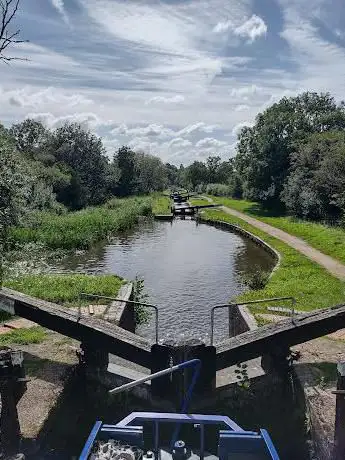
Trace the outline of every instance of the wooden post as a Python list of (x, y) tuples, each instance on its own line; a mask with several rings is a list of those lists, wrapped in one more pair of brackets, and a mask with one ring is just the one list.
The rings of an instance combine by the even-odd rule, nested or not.
[(339, 362), (337, 366), (337, 390), (332, 393), (336, 393), (336, 411), (335, 430), (334, 447), (335, 445), (334, 460), (341, 460), (345, 459), (345, 362)]
[(18, 453), (20, 445), (21, 437), (20, 427), (16, 405), (26, 389), (26, 385), (22, 365), (22, 353), (13, 351), (8, 348), (0, 349), (0, 390), (1, 402), (0, 425), (0, 456), (3, 452), (6, 458)]

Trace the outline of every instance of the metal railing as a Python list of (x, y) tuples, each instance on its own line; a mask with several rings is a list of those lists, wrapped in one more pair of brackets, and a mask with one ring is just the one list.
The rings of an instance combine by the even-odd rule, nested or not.
[(220, 305), (213, 306), (211, 310), (211, 322), (210, 341), (212, 346), (214, 342), (214, 319), (215, 311), (218, 309), (228, 308), (228, 315), (229, 320), (228, 329), (228, 336), (231, 337), (231, 308), (242, 306), (252, 305), (266, 303), (281, 301), (291, 301), (292, 305), (292, 308), (290, 308), (290, 314), (292, 319), (294, 318), (295, 312), (296, 299), (293, 297), (275, 297), (277, 298), (263, 299), (243, 302), (241, 303), (231, 303)]
[[(127, 300), (119, 298), (115, 298), (111, 297), (98, 295), (83, 293), (79, 295), (86, 297), (102, 299), (121, 302), (123, 303), (127, 303), (133, 305), (137, 305), (142, 306), (148, 308), (154, 309), (155, 313), (155, 342), (157, 345), (159, 338), (159, 314), (158, 307), (154, 305), (138, 301)], [(79, 313), (80, 315), (80, 311), (79, 309)]]

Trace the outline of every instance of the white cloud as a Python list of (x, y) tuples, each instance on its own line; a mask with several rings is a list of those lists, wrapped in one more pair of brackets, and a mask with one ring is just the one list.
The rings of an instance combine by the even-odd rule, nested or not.
[(65, 10), (64, 0), (51, 0), (51, 2), (53, 6), (59, 13), (63, 18), (66, 23), (69, 23), (69, 20), (67, 14)]
[(227, 143), (214, 138), (207, 137), (198, 141), (195, 145), (198, 148), (218, 148), (223, 147), (228, 144)]
[(257, 85), (253, 84), (252, 85), (235, 88), (232, 88), (230, 92), (230, 97), (244, 98), (252, 96), (260, 92), (261, 91), (259, 87)]
[(226, 20), (228, 21), (222, 22), (222, 21), (217, 23), (215, 27), (213, 28), (213, 32), (217, 33), (221, 33), (229, 31), (231, 29), (233, 29), (233, 22), (230, 20)]
[(184, 102), (185, 99), (184, 96), (178, 95), (174, 95), (176, 96), (169, 97), (157, 96), (150, 98), (147, 102), (147, 104), (163, 103), (164, 104), (176, 104)]
[(267, 31), (267, 26), (263, 19), (256, 15), (252, 15), (252, 17), (250, 18), (240, 26), (234, 29), (234, 34), (239, 36), (243, 38), (248, 38), (249, 43), (253, 42), (258, 38), (264, 35), (266, 35)]
[(235, 137), (238, 136), (241, 131), (244, 127), (252, 127), (253, 125), (253, 123), (248, 121), (244, 122), (241, 122), (236, 125), (235, 126), (232, 131), (231, 136)]
[(23, 108), (30, 108), (40, 110), (45, 106), (61, 104), (66, 109), (77, 106), (79, 107), (90, 104), (94, 101), (81, 94), (75, 93), (70, 94), (57, 88), (49, 87), (38, 90), (31, 87), (26, 87), (21, 89), (7, 91), (3, 91), (2, 95), (0, 96), (1, 100), (7, 100), (11, 105)]
[(25, 118), (29, 118), (34, 119), (40, 121), (48, 127), (54, 129), (61, 127), (65, 123), (77, 123), (81, 125), (84, 129), (94, 129), (102, 127), (107, 127), (111, 126), (112, 122), (110, 121), (103, 121), (99, 116), (94, 113), (76, 113), (68, 115), (62, 116), (55, 116), (51, 113), (47, 112), (45, 113), (28, 113)]
[(249, 110), (251, 108), (247, 105), (244, 104), (240, 105), (239, 105), (235, 107), (235, 111), (240, 112)]
[(125, 124), (121, 124), (113, 129), (110, 134), (116, 135), (141, 137), (145, 136), (150, 137), (160, 137), (161, 139), (166, 138), (172, 137), (176, 134), (174, 131), (161, 125), (157, 124), (152, 124), (145, 126), (138, 126), (130, 128)]
[(218, 125), (207, 125), (203, 122), (199, 122), (187, 126), (181, 130), (177, 133), (178, 136), (182, 136), (189, 135), (198, 131), (209, 133), (213, 132), (214, 130), (218, 128)]

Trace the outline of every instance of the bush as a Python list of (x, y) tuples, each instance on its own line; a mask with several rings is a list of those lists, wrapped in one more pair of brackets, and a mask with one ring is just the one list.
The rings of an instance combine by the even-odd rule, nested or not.
[(258, 290), (263, 289), (266, 285), (270, 276), (268, 272), (258, 269), (254, 271), (254, 272), (242, 275), (242, 279), (245, 285), (251, 289), (252, 290)]
[(25, 226), (12, 228), (10, 234), (12, 242), (21, 244), (29, 242), (40, 242), (52, 249), (88, 249), (95, 243), (105, 239), (117, 233), (127, 230), (137, 223), (140, 215), (149, 215), (151, 212), (151, 200), (148, 198), (131, 198), (127, 199), (119, 200), (121, 204), (112, 202), (109, 206), (117, 206), (112, 208), (107, 207), (91, 208), (58, 216), (59, 215), (42, 212), (43, 213), (36, 213), (36, 220)]
[(206, 188), (206, 193), (210, 195), (219, 196), (229, 196), (230, 194), (230, 189), (228, 185), (222, 184), (208, 184)]

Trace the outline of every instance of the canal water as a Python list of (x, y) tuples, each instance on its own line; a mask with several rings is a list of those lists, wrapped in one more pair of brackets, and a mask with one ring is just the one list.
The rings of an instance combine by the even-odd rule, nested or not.
[[(131, 281), (137, 276), (144, 279), (145, 290), (148, 295), (147, 301), (159, 307), (159, 339), (168, 339), (199, 338), (207, 343), (210, 333), (211, 306), (227, 303), (247, 289), (243, 281), (243, 274), (249, 274), (258, 269), (268, 271), (273, 270), (274, 262), (269, 254), (250, 240), (238, 234), (203, 224), (188, 219), (184, 220), (177, 219), (172, 222), (163, 222), (143, 218), (138, 227), (107, 244), (99, 246), (84, 254), (63, 260), (63, 268), (79, 272), (117, 274)], [(228, 332), (227, 314), (226, 310), (218, 310), (215, 319), (216, 340), (224, 338)], [(138, 328), (137, 333), (147, 337), (154, 338), (154, 320), (153, 315), (148, 324)]]

